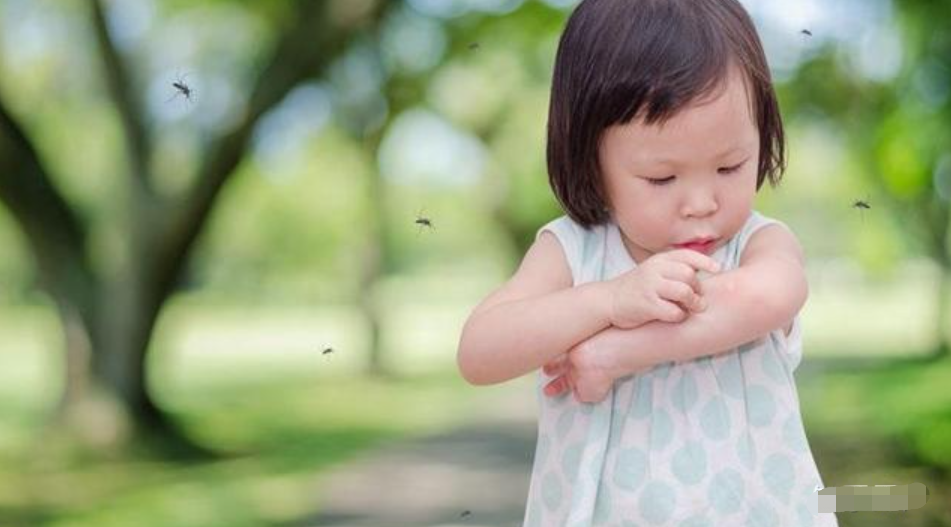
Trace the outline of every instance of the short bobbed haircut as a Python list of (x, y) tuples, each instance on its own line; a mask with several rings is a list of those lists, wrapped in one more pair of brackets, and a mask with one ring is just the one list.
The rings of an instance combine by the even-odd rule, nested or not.
[(554, 67), (548, 124), (547, 161), (550, 185), (568, 216), (586, 228), (609, 220), (607, 196), (599, 161), (599, 147), (604, 130), (612, 126), (626, 124), (641, 117), (647, 125), (662, 124), (682, 110), (714, 93), (725, 84), (732, 66), (741, 70), (760, 138), (757, 191), (767, 178), (774, 187), (779, 182), (786, 167), (784, 132), (774, 89), (762, 45), (749, 15), (737, 0), (583, 0), (572, 13), (560, 40)]

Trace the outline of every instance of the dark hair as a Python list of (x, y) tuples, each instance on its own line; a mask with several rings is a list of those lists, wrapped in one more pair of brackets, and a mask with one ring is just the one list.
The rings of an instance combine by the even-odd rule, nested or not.
[(627, 123), (643, 113), (646, 124), (662, 123), (687, 106), (723, 85), (732, 64), (741, 67), (760, 136), (757, 191), (766, 179), (775, 187), (786, 167), (783, 126), (766, 58), (752, 20), (737, 0), (584, 0), (574, 10), (560, 39), (554, 69), (549, 114), (547, 152), (549, 179), (555, 195), (571, 219), (586, 227), (603, 223), (608, 219), (606, 194), (597, 151), (605, 128)]

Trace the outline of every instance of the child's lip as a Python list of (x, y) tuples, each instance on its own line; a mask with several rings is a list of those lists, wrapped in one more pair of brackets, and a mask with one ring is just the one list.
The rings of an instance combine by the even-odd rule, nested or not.
[(715, 245), (717, 239), (713, 238), (704, 238), (702, 239), (697, 239), (681, 244), (676, 244), (675, 247), (690, 249), (707, 254), (708, 254)]

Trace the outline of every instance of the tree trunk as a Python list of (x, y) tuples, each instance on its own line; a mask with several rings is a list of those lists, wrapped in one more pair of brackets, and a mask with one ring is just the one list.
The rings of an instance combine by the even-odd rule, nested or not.
[(386, 196), (385, 187), (376, 162), (378, 152), (385, 127), (367, 132), (363, 141), (363, 149), (372, 161), (368, 184), (368, 203), (366, 223), (367, 239), (364, 251), (364, 261), (360, 277), (360, 293), (359, 305), (367, 322), (369, 335), (369, 356), (367, 366), (367, 374), (376, 377), (387, 377), (393, 374), (386, 365), (381, 332), (380, 301), (376, 286), (388, 270), (388, 249), (386, 225)]
[(65, 356), (63, 376), (63, 387), (56, 407), (55, 420), (62, 420), (67, 419), (73, 402), (85, 399), (88, 394), (88, 382), (92, 352), (91, 335), (77, 308), (62, 299), (57, 302), (64, 338)]
[(951, 355), (951, 331), (949, 328), (949, 322), (951, 306), (951, 262), (947, 258), (940, 262), (937, 292), (936, 334), (938, 338), (938, 343), (934, 355), (934, 359), (944, 359)]
[(176, 457), (208, 457), (212, 453), (187, 436), (178, 423), (160, 408), (149, 388), (146, 365), (151, 338), (160, 310), (166, 299), (167, 294), (157, 293), (154, 285), (143, 283), (134, 284), (127, 281), (117, 281), (109, 285), (110, 292), (103, 296), (104, 302), (93, 343), (97, 351), (91, 363), (91, 379), (113, 396), (126, 412), (133, 438), (154, 446), (164, 454)]
[(948, 246), (949, 238), (951, 234), (951, 216), (948, 205), (939, 198), (937, 194), (933, 194), (925, 198), (918, 208), (923, 212), (923, 227), (928, 235), (930, 257), (938, 264), (939, 275), (936, 290), (937, 298), (936, 321), (936, 330), (937, 344), (932, 357), (937, 360), (948, 357), (951, 344), (951, 331), (948, 326), (951, 290), (951, 253)]
[(380, 261), (380, 255), (379, 236), (371, 235), (364, 250), (364, 261), (361, 271), (358, 304), (366, 322), (369, 339), (369, 354), (365, 372), (372, 377), (387, 377), (390, 373), (385, 363), (385, 355), (383, 350), (379, 302), (375, 287), (382, 275)]

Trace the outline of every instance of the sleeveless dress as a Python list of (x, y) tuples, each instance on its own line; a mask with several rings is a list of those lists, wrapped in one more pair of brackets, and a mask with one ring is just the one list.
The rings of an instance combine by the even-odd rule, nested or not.
[[(552, 379), (539, 369), (536, 390), (539, 406), (538, 434), (524, 522), (525, 527), (639, 526), (690, 527), (746, 526), (751, 527), (837, 527), (835, 514), (817, 512), (817, 486), (824, 487), (804, 432), (793, 373), (802, 358), (801, 326), (797, 315), (789, 335), (780, 328), (762, 338), (717, 356), (660, 364), (647, 371), (617, 380), (607, 398), (595, 404), (578, 403), (570, 393), (557, 397), (545, 396), (542, 388)], [(637, 266), (625, 248), (618, 226), (612, 222), (586, 230), (564, 215), (538, 230), (552, 232), (559, 240), (569, 263), (575, 285), (613, 278)], [(758, 228), (778, 222), (753, 211), (739, 232), (712, 255), (724, 271), (736, 268), (747, 241)]]

